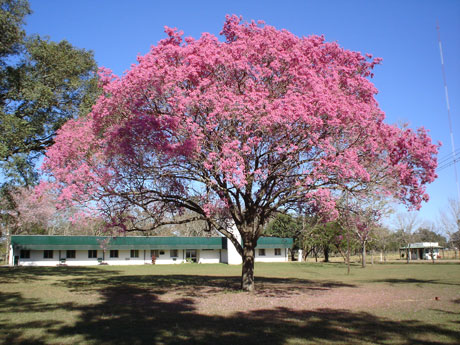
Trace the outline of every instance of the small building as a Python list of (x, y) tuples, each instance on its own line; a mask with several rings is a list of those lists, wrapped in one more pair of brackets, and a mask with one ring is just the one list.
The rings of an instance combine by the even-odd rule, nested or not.
[[(147, 237), (143, 236), (129, 237), (70, 236), (19, 235), (11, 237), (9, 261), (9, 265), (32, 266), (53, 266), (63, 264), (70, 266), (94, 265), (101, 264), (115, 265), (164, 264), (174, 264), (187, 262), (240, 264), (242, 260), (234, 245), (226, 237)], [(292, 247), (293, 240), (289, 238), (261, 237), (257, 243), (255, 261), (272, 262), (281, 262), (288, 261), (288, 249)]]
[(429, 260), (436, 259), (440, 258), (439, 250), (444, 248), (441, 246), (439, 246), (438, 242), (420, 242), (418, 243), (412, 243), (399, 249), (401, 258), (407, 258), (408, 252), (410, 256), (409, 259), (412, 260)]

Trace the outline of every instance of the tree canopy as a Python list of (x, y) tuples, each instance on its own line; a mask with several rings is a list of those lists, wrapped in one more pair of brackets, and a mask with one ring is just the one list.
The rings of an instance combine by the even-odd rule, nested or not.
[[(170, 216), (188, 209), (197, 215), (187, 221), (202, 220), (229, 238), (243, 257), (242, 288), (253, 290), (254, 249), (267, 221), (278, 212), (301, 206), (334, 218), (337, 214), (335, 199), (346, 188), (352, 195), (371, 190), (382, 195), (391, 195), (416, 208), (427, 198), (424, 187), (435, 179), (437, 147), (422, 127), (416, 131), (386, 124), (374, 96), (378, 92), (369, 80), (373, 69), (380, 59), (343, 49), (336, 43), (325, 42), (323, 37), (315, 36), (300, 38), (285, 30), (278, 30), (262, 23), (245, 23), (235, 16), (228, 16), (223, 28), (224, 43), (206, 32), (198, 39), (187, 37), (175, 29), (166, 28), (167, 37), (156, 45), (120, 78), (103, 68), (100, 74), (103, 92), (89, 116), (68, 121), (59, 131), (54, 144), (47, 152), (45, 167), (50, 176), (48, 186), (58, 190), (63, 201), (97, 204), (102, 211), (124, 230), (137, 230), (143, 220), (128, 216), (139, 208), (155, 227), (175, 220)], [(231, 228), (233, 224), (242, 238), (242, 244)]]

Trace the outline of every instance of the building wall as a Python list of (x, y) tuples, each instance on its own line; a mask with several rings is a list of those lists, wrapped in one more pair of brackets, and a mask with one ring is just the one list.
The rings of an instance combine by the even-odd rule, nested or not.
[[(31, 250), (30, 253), (30, 258), (26, 259), (24, 258), (20, 258), (19, 261), (19, 265), (24, 266), (55, 266), (60, 263), (59, 262), (59, 251), (54, 249), (53, 254), (53, 258), (48, 259), (44, 257), (44, 251), (42, 250)], [(14, 253), (15, 256), (20, 256), (20, 251)]]
[(228, 253), (227, 249), (222, 249), (221, 252), (221, 262), (224, 263), (228, 264)]
[[(104, 262), (110, 265), (135, 265), (150, 264), (152, 263), (151, 252), (150, 250), (139, 250), (139, 258), (130, 258), (130, 250), (119, 250), (119, 258), (110, 258), (110, 251), (107, 251)], [(177, 257), (171, 257), (171, 250), (161, 250), (155, 262), (157, 264), (178, 264), (184, 262), (184, 250), (177, 250)]]
[(257, 247), (255, 250), (255, 262), (284, 262), (288, 261), (287, 250), (288, 249), (282, 248), (281, 249), (281, 255), (275, 255), (275, 249), (271, 248), (269, 248), (265, 249), (265, 256), (260, 256), (259, 254), (259, 250)]
[[(110, 250), (106, 250), (104, 262), (108, 264), (109, 265), (141, 265), (145, 263), (144, 256), (144, 250), (139, 250), (139, 257), (137, 258), (131, 258), (130, 255), (130, 250), (118, 250), (118, 258), (111, 258), (110, 255)], [(66, 263), (71, 262), (68, 259)], [(150, 261), (151, 263), (151, 258)]]
[[(88, 250), (76, 250), (75, 258), (66, 258), (66, 250), (53, 250), (53, 259), (44, 259), (44, 250), (30, 250), (30, 259), (19, 259), (19, 265), (24, 266), (55, 266), (59, 264), (61, 259), (66, 259), (65, 264), (69, 266), (99, 265), (98, 258), (103, 258), (103, 250), (97, 250), (97, 258), (88, 258)], [(108, 249), (105, 254), (104, 262), (110, 265), (136, 265), (151, 264), (151, 259), (150, 250), (139, 250), (139, 258), (130, 258), (130, 250), (118, 250), (118, 258), (110, 258), (110, 252)], [(170, 257), (170, 250), (163, 250), (164, 254), (160, 254), (158, 258), (156, 258), (156, 264), (174, 264), (184, 262), (184, 250), (178, 250), (178, 257), (174, 259)], [(15, 255), (20, 255), (19, 250)], [(12, 261), (10, 265), (14, 265)]]
[[(227, 259), (226, 263), (234, 265), (237, 265), (242, 264), (242, 258), (241, 256), (232, 242), (227, 238)], [(237, 226), (233, 226), (231, 230), (230, 230), (239, 242), (241, 243), (241, 236), (236, 227)]]
[[(415, 249), (411, 249), (411, 260), (432, 260), (431, 249), (429, 248), (419, 248)], [(438, 257), (439, 253), (439, 249), (435, 248), (433, 250), (433, 254), (435, 261)]]
[(8, 264), (9, 266), (13, 266), (14, 264), (13, 249), (12, 245), (9, 245), (8, 252), (9, 250), (8, 255)]
[[(88, 250), (75, 250), (75, 258), (66, 258), (66, 250), (53, 250), (53, 259), (44, 259), (44, 250), (30, 250), (30, 259), (19, 259), (19, 265), (24, 266), (55, 266), (60, 264), (60, 259), (66, 259), (65, 264), (69, 266), (76, 266), (99, 265), (98, 258), (103, 258), (103, 251), (98, 249), (96, 258), (88, 258)], [(228, 241), (228, 250), (197, 250), (197, 258), (199, 263), (217, 263), (242, 264), (242, 259), (236, 249), (230, 241)], [(111, 265), (140, 265), (152, 263), (150, 250), (139, 250), (139, 258), (130, 258), (130, 250), (118, 250), (118, 258), (110, 258), (110, 250), (106, 250), (104, 258), (104, 263)], [(288, 261), (288, 250), (282, 247), (280, 256), (275, 255), (275, 249), (265, 249), (265, 256), (260, 256), (257, 248), (256, 253), (255, 261), (260, 262), (281, 262)], [(185, 250), (179, 249), (176, 258), (171, 258), (171, 250), (161, 250), (156, 258), (156, 264), (177, 264), (185, 262)], [(14, 264), (14, 256), (20, 256), (19, 249), (14, 255), (10, 255), (11, 259), (10, 265)], [(11, 247), (10, 252), (13, 252)]]
[(185, 262), (185, 255), (184, 250), (180, 249), (179, 249), (177, 254), (178, 254), (176, 258), (172, 258), (170, 254), (171, 254), (171, 250), (162, 250), (160, 253), (159, 257), (156, 258), (156, 264), (177, 264)]
[(201, 263), (220, 263), (221, 261), (221, 255), (220, 250), (199, 250), (197, 254), (198, 256), (198, 262)]

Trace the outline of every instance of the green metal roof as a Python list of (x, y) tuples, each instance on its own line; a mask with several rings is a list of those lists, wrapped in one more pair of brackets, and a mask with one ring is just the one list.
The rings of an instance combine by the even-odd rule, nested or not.
[[(76, 250), (101, 249), (103, 241), (107, 241), (107, 249), (127, 249), (194, 249), (227, 249), (227, 239), (224, 237), (146, 237), (142, 236), (130, 237), (79, 236), (58, 236), (36, 235), (16, 235), (11, 237), (11, 243), (15, 248), (37, 250), (57, 250), (61, 249), (66, 250)], [(257, 243), (257, 248), (291, 248), (293, 244), (293, 238), (261, 237)]]
[(11, 244), (16, 248), (37, 250), (58, 249), (72, 250), (101, 249), (101, 245), (104, 241), (108, 241), (107, 249), (226, 249), (226, 238), (222, 237), (113, 237), (91, 236), (70, 236), (20, 235), (11, 237)]
[(293, 244), (293, 239), (291, 238), (266, 237), (265, 237), (262, 237), (258, 239), (256, 248), (292, 248)]
[(399, 248), (400, 250), (415, 249), (428, 249), (426, 250), (433, 249), (443, 249), (444, 247), (437, 245), (430, 246), (416, 245), (407, 245), (409, 246), (404, 246)]

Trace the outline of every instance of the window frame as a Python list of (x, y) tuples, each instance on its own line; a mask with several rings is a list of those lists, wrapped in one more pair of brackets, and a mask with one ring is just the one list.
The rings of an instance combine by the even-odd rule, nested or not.
[(130, 252), (130, 258), (139, 258), (139, 250), (137, 249), (131, 249)]
[(43, 253), (43, 258), (46, 259), (53, 259), (54, 257), (54, 250), (44, 250)]
[(76, 257), (76, 250), (66, 250), (66, 259), (75, 259)]
[[(170, 252), (170, 258), (178, 258), (179, 256), (178, 249), (171, 249)], [(175, 253), (175, 255), (172, 254)]]
[(25, 249), (21, 249), (20, 252), (20, 259), (30, 259), (30, 250)]
[(97, 250), (88, 250), (88, 258), (97, 258), (98, 256)]
[(258, 256), (266, 256), (266, 253), (265, 248), (262, 248), (258, 249)]
[(113, 249), (111, 249), (109, 253), (109, 257), (112, 258), (119, 258), (119, 250)]
[(275, 256), (279, 256), (283, 255), (281, 253), (281, 248), (275, 248), (274, 250), (274, 254)]

